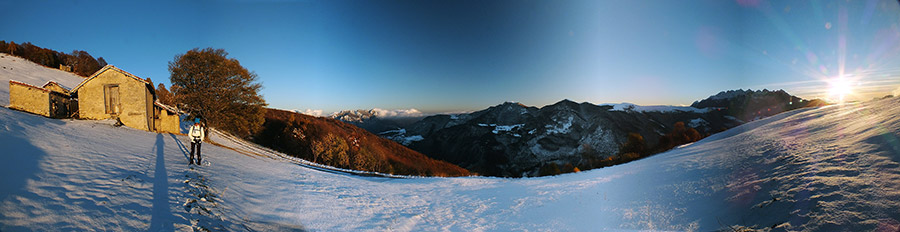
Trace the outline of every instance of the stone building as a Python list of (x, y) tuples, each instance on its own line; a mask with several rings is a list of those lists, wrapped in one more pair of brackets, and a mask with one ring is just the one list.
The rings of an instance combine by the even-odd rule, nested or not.
[(107, 65), (99, 70), (71, 90), (78, 97), (78, 117), (84, 119), (116, 119), (126, 126), (149, 131), (173, 133), (179, 133), (179, 113), (174, 108), (166, 106), (156, 101), (155, 90), (150, 82), (111, 65)]
[(68, 72), (72, 72), (72, 66), (70, 65), (66, 65), (60, 64), (59, 67), (60, 70)]
[(67, 118), (74, 117), (78, 112), (76, 99), (72, 97), (67, 88), (55, 82), (49, 82), (40, 87), (17, 81), (9, 80), (10, 108), (24, 111), (48, 117), (57, 118)]

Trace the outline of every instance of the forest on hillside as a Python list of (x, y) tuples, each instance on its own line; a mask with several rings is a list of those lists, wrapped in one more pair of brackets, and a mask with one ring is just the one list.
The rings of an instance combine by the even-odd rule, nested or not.
[(50, 49), (37, 46), (29, 42), (18, 44), (12, 41), (0, 40), (0, 52), (9, 54), (21, 57), (46, 67), (58, 69), (62, 66), (70, 67), (72, 72), (80, 76), (87, 77), (108, 64), (102, 57), (95, 58), (87, 52), (82, 50), (75, 50), (70, 53), (61, 52)]

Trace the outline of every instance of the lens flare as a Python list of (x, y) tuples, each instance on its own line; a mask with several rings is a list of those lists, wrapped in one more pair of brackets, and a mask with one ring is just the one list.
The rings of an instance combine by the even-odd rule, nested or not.
[(839, 77), (829, 81), (829, 86), (828, 95), (832, 100), (836, 100), (840, 103), (843, 103), (846, 96), (853, 93), (853, 89), (854, 83), (851, 81), (843, 77)]

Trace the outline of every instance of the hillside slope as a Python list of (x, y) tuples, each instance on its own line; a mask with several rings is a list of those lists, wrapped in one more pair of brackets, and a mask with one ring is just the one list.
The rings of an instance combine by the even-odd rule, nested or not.
[(266, 149), (247, 149), (253, 144), (219, 141), (233, 148), (204, 145), (206, 166), (190, 170), (186, 164), (186, 138), (111, 126), (111, 122), (56, 120), (0, 108), (0, 186), (0, 230), (190, 230), (198, 227), (227, 230), (290, 230), (303, 229), (328, 231), (521, 230), (585, 231), (634, 229), (708, 231), (740, 226), (770, 230), (848, 231), (897, 230), (900, 222), (900, 149), (900, 97), (875, 102), (797, 110), (754, 121), (685, 146), (641, 160), (612, 167), (550, 177), (514, 179), (478, 177), (446, 178), (394, 178), (370, 177), (311, 169)]
[(316, 117), (289, 111), (273, 109), (268, 109), (266, 113), (263, 128), (259, 133), (253, 136), (256, 143), (303, 159), (341, 168), (404, 175), (437, 176), (466, 176), (470, 174), (467, 170), (460, 167), (446, 162), (433, 159), (387, 139), (379, 137), (363, 129), (335, 119), (322, 117)]
[(14, 56), (4, 53), (0, 53), (0, 106), (5, 106), (9, 105), (9, 80), (14, 80), (37, 86), (41, 86), (49, 81), (55, 81), (69, 88), (73, 88), (85, 79), (73, 73), (63, 71), (55, 69), (47, 68), (22, 58)]

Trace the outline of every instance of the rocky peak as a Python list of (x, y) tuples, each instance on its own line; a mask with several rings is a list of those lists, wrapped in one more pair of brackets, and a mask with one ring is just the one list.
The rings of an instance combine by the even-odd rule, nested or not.
[(347, 122), (361, 122), (365, 120), (377, 117), (377, 112), (373, 110), (345, 110), (333, 114), (329, 117), (336, 119)]

